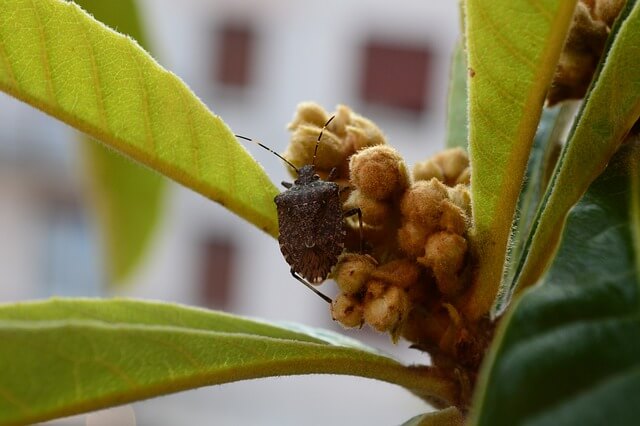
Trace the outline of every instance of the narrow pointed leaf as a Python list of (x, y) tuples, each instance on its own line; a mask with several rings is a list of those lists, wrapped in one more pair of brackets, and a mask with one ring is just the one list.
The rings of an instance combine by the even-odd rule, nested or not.
[(52, 301), (0, 306), (0, 365), (7, 366), (0, 377), (0, 425), (29, 423), (83, 412), (187, 389), (247, 379), (271, 376), (320, 373), (353, 375), (381, 380), (400, 385), (429, 400), (435, 399), (445, 405), (456, 402), (457, 391), (450, 379), (434, 373), (429, 367), (406, 367), (395, 361), (342, 339), (334, 339), (331, 334), (317, 332), (310, 335), (265, 323), (218, 313), (166, 304), (128, 301), (56, 300)]
[[(154, 173), (117, 154), (98, 143), (85, 143), (82, 147), (85, 169), (91, 183), (89, 197), (94, 200), (94, 208), (97, 212), (105, 245), (105, 264), (109, 284), (119, 284), (127, 278), (141, 261), (149, 245), (162, 212), (162, 203), (166, 183), (159, 174)], [(82, 0), (74, 1), (101, 22), (136, 40), (143, 48), (148, 49), (135, 0), (112, 0), (105, 2)]]
[(479, 261), (475, 282), (465, 312), (473, 320), (487, 313), (494, 302), (502, 276), (508, 239), (523, 177), (544, 100), (572, 17), (575, 1), (543, 0), (533, 2), (526, 0), (502, 0), (498, 1), (466, 0), (466, 37), (469, 71), (469, 147), (472, 166), (472, 202), (474, 222), (473, 244)]
[(476, 393), (473, 425), (488, 425), (495, 426), (521, 424), (534, 425), (637, 425), (640, 396), (640, 251), (640, 143), (632, 142), (623, 148), (603, 175), (595, 181), (581, 201), (571, 210), (557, 255), (542, 284), (525, 292), (502, 321), (486, 363), (483, 368)]
[(277, 235), (277, 221), (273, 199), (277, 191), (262, 169), (235, 139), (230, 129), (201, 102), (179, 78), (162, 68), (132, 40), (109, 29), (92, 18), (73, 3), (60, 0), (0, 0), (0, 90), (26, 102), (86, 133), (116, 150), (220, 203), (267, 232)]
[(637, 66), (637, 59), (640, 54), (640, 5), (634, 0), (629, 0), (610, 36), (610, 43), (603, 55), (604, 60), (584, 103), (568, 141), (562, 153), (535, 225), (535, 233), (529, 243), (530, 247), (526, 261), (516, 277), (518, 292), (534, 284), (543, 273), (554, 253), (569, 209), (578, 201), (589, 185), (603, 170), (627, 133), (640, 116), (640, 70)]
[(496, 312), (500, 312), (507, 304), (511, 294), (514, 277), (521, 258), (526, 255), (525, 248), (538, 209), (541, 203), (550, 176), (562, 146), (562, 138), (575, 112), (573, 104), (568, 104), (544, 110), (537, 130), (518, 202), (517, 213), (513, 223), (509, 244), (505, 276), (501, 284), (497, 302), (494, 308)]

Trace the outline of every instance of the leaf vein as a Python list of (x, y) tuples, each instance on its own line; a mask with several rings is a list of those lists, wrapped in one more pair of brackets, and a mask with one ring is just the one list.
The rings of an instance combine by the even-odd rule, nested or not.
[(35, 0), (30, 0), (33, 7), (33, 12), (37, 24), (37, 28), (39, 35), (39, 39), (41, 54), (41, 58), (44, 74), (45, 72), (45, 82), (47, 94), (50, 102), (55, 105), (58, 105), (58, 101), (54, 89), (50, 63), (47, 48), (47, 41), (43, 23), (36, 4), (35, 5)]
[(102, 85), (97, 64), (95, 51), (89, 38), (86, 26), (82, 23), (78, 8), (73, 8), (76, 20), (76, 24), (80, 27), (84, 40), (85, 40), (89, 59), (91, 63), (91, 75), (93, 82), (94, 91), (96, 98), (97, 109), (101, 127), (106, 131), (110, 131), (104, 104), (104, 94), (102, 89)]

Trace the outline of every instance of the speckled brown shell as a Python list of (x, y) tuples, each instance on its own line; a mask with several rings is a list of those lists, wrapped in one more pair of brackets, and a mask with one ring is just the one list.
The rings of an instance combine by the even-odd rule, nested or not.
[(325, 280), (337, 262), (339, 256), (343, 251), (346, 234), (339, 194), (339, 188), (336, 183), (319, 180), (301, 185), (297, 184), (275, 197), (279, 223), (279, 241), (281, 251), (285, 259), (294, 271), (311, 283), (319, 283)]

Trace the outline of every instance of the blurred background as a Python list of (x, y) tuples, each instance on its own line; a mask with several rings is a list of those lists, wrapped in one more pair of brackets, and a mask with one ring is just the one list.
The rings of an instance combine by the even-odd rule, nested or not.
[[(279, 152), (289, 143), (286, 127), (300, 101), (314, 100), (330, 111), (341, 102), (375, 121), (411, 166), (444, 147), (446, 98), (450, 56), (459, 34), (458, 1), (396, 0), (392, 2), (349, 1), (237, 0), (138, 0), (137, 9), (148, 48), (159, 63), (182, 78), (203, 101), (237, 133), (259, 139)], [(5, 95), (0, 96), (0, 302), (45, 298), (51, 296), (132, 297), (170, 301), (281, 321), (291, 321), (341, 331), (331, 320), (326, 304), (293, 279), (275, 240), (218, 205), (177, 184), (159, 181), (151, 202), (132, 204), (130, 215), (150, 228), (134, 264), (114, 275), (103, 230), (105, 217), (96, 213), (95, 161), (87, 160), (87, 142), (72, 129)], [(384, 383), (350, 377), (312, 376), (249, 381), (191, 391), (132, 404), (139, 425), (208, 424), (237, 425), (354, 424), (381, 425), (399, 424), (430, 408), (403, 389)], [(388, 338), (365, 329), (343, 332), (410, 362), (427, 362), (423, 354), (407, 348), (406, 341), (392, 346)], [(279, 159), (255, 146), (247, 147), (276, 183), (289, 177)], [(100, 177), (103, 187), (123, 175), (105, 168)], [(146, 188), (131, 187), (130, 199), (145, 200)], [(55, 424), (84, 424), (82, 419), (68, 419)], [(331, 294), (333, 283), (327, 282), (321, 289)], [(121, 0), (103, 3), (117, 8)]]

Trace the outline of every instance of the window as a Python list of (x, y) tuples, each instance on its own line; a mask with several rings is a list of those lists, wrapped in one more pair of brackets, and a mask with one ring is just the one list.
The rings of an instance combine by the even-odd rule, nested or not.
[(364, 63), (362, 68), (361, 95), (363, 100), (370, 103), (398, 108), (412, 111), (421, 112), (426, 109), (428, 85), (431, 61), (431, 55), (429, 49), (423, 45), (410, 45), (374, 40), (366, 44), (364, 50)]
[(223, 85), (237, 87), (245, 87), (250, 84), (254, 39), (254, 34), (248, 25), (242, 24), (229, 23), (224, 25), (217, 32), (218, 54), (216, 64), (216, 81)]
[(201, 301), (203, 305), (212, 308), (223, 308), (228, 307), (229, 302), (230, 288), (232, 282), (233, 268), (235, 253), (235, 248), (229, 239), (217, 236), (213, 236), (206, 239), (202, 245), (201, 268)]
[(44, 280), (45, 287), (43, 293), (47, 296), (97, 296), (101, 295), (102, 279), (102, 271), (100, 261), (101, 255), (97, 237), (93, 231), (91, 224), (81, 207), (79, 200), (65, 195), (52, 195), (45, 211), (44, 272)]

